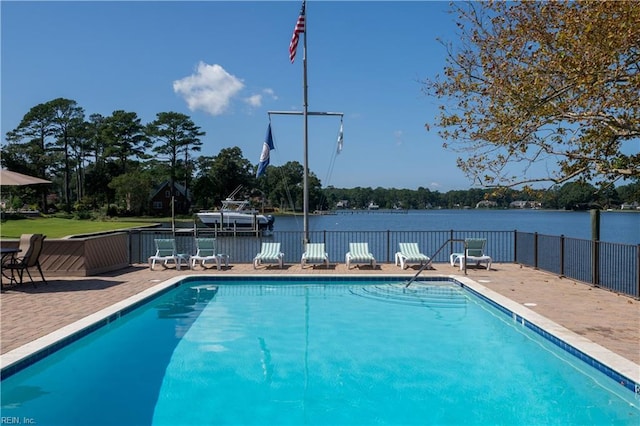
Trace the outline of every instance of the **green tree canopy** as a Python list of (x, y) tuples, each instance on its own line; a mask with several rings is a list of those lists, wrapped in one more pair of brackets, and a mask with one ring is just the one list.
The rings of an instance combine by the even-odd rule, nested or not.
[(121, 110), (115, 110), (111, 116), (107, 117), (103, 120), (101, 125), (102, 137), (106, 145), (104, 152), (105, 157), (119, 162), (121, 173), (127, 173), (129, 163), (138, 159), (143, 159), (149, 156), (146, 151), (151, 145), (145, 132), (145, 128), (142, 124), (140, 119), (135, 112), (128, 112)]
[(159, 154), (161, 159), (165, 159), (169, 162), (170, 168), (170, 181), (172, 190), (178, 177), (178, 160), (182, 157), (182, 173), (180, 173), (185, 189), (190, 189), (190, 172), (193, 168), (192, 163), (192, 152), (199, 152), (203, 142), (199, 139), (206, 134), (197, 127), (187, 115), (175, 112), (162, 112), (157, 114), (157, 118), (147, 126), (147, 132), (151, 140), (157, 144), (152, 148), (155, 153)]
[(81, 164), (82, 158), (83, 147), (86, 135), (84, 117), (84, 109), (78, 106), (76, 101), (63, 98), (57, 98), (45, 104), (51, 109), (53, 117), (52, 123), (53, 133), (55, 140), (55, 151), (59, 152), (62, 159), (62, 164), (60, 168), (62, 169), (64, 182), (63, 187), (64, 191), (65, 211), (71, 212), (71, 181), (73, 170)]
[[(304, 198), (303, 191), (304, 169), (303, 165), (296, 161), (290, 161), (281, 166), (272, 166), (268, 167), (264, 176), (258, 178), (258, 184), (267, 196), (267, 198), (272, 204), (284, 209), (302, 211)], [(320, 180), (311, 172), (309, 172), (308, 186), (309, 192), (309, 208), (312, 210), (326, 208), (326, 199), (322, 193)]]
[(254, 174), (255, 174), (254, 167), (247, 159), (243, 157), (242, 150), (238, 147), (223, 148), (217, 156), (201, 158), (197, 161), (200, 172), (194, 183), (194, 195), (198, 204), (205, 208), (211, 208), (219, 205), (220, 201), (224, 199), (240, 185), (244, 187), (245, 193), (239, 194), (239, 196), (247, 196), (255, 181)]
[(137, 170), (131, 172), (122, 174), (116, 177), (109, 183), (109, 187), (115, 191), (117, 203), (129, 214), (138, 215), (142, 215), (148, 212), (150, 193), (153, 186), (149, 176), (143, 172)]
[(596, 188), (587, 183), (577, 182), (567, 182), (558, 190), (558, 202), (561, 208), (569, 210), (584, 209), (594, 202), (594, 195), (596, 192)]

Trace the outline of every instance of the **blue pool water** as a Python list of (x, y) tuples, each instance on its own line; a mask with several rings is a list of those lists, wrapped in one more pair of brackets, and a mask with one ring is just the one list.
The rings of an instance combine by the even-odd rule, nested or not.
[(282, 283), (266, 280), (248, 284), (209, 280), (188, 282), (2, 381), (2, 418), (32, 420), (41, 425), (198, 425), (221, 424), (271, 425), (475, 424), (639, 424), (640, 414), (637, 397), (598, 371), (584, 364), (452, 282), (420, 282), (407, 289), (400, 283), (349, 281)]

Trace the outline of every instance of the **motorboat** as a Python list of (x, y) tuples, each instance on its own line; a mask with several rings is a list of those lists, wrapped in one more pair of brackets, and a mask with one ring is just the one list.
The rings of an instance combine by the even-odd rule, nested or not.
[(209, 227), (219, 228), (225, 230), (267, 230), (272, 231), (275, 218), (271, 215), (267, 215), (259, 214), (257, 210), (248, 208), (250, 202), (230, 199), (228, 198), (222, 202), (220, 210), (203, 211), (196, 213), (201, 222)]
[(275, 218), (271, 215), (266, 215), (260, 214), (257, 210), (250, 208), (248, 200), (237, 200), (233, 198), (238, 192), (240, 188), (237, 188), (229, 197), (222, 201), (220, 209), (208, 211), (200, 211), (197, 215), (201, 222), (206, 226), (223, 230), (251, 230), (272, 231)]

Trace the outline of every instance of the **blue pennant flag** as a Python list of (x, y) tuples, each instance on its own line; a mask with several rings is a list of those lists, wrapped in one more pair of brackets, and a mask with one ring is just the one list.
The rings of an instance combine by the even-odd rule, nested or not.
[(270, 161), (270, 150), (276, 149), (274, 147), (271, 128), (271, 125), (269, 124), (265, 140), (263, 143), (262, 151), (261, 153), (256, 177), (262, 176), (265, 172), (266, 168)]

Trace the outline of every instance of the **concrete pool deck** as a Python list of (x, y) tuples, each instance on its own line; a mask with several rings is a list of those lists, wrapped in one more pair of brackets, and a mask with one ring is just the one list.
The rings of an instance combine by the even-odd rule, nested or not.
[[(151, 272), (146, 264), (139, 264), (109, 274), (87, 277), (51, 277), (46, 285), (37, 281), (37, 289), (31, 283), (5, 288), (0, 295), (0, 347), (2, 355), (11, 351), (171, 278), (196, 274), (215, 275), (282, 274), (351, 275), (368, 274), (413, 276), (419, 267), (410, 267), (404, 271), (392, 264), (382, 264), (374, 269), (367, 267), (347, 269), (345, 264), (301, 268), (299, 264), (288, 264), (282, 269), (273, 266), (254, 269), (251, 264), (231, 264), (230, 268), (222, 271), (197, 269), (193, 271), (157, 268)], [(492, 265), (492, 270), (470, 268), (466, 277), (489, 289), (636, 364), (640, 364), (640, 301), (570, 279), (515, 264), (499, 263)], [(424, 271), (421, 276), (464, 276), (462, 272), (448, 264), (437, 263), (434, 270)]]

